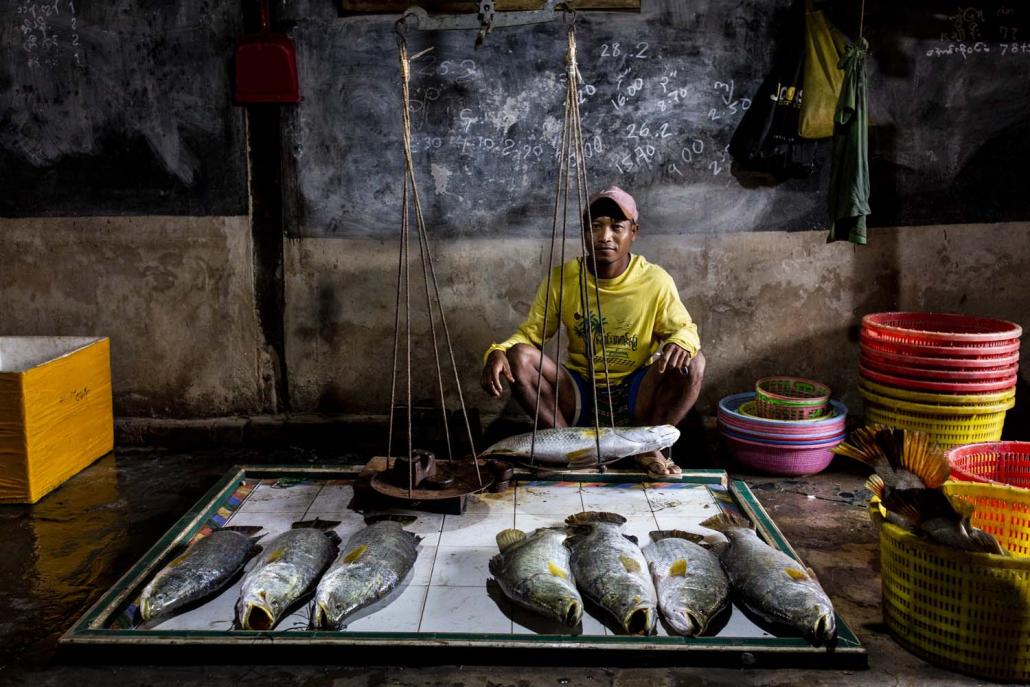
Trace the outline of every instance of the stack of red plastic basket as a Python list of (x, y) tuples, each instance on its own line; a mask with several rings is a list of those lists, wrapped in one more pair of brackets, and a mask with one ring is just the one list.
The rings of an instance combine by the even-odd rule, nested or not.
[(860, 340), (860, 392), (866, 400), (866, 422), (927, 432), (938, 443), (946, 447), (1000, 439), (1006, 411), (1013, 406), (1017, 381), (1021, 327), (1006, 321), (955, 314), (893, 312), (866, 315), (863, 319)]

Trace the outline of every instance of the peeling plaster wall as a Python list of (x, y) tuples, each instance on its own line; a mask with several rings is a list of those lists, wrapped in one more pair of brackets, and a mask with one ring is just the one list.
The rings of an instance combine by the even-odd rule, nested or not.
[(273, 408), (272, 367), (263, 346), (254, 305), (253, 258), (249, 217), (160, 217), (68, 218), (0, 220), (0, 335), (101, 335), (110, 337), (116, 414), (126, 416), (191, 417), (268, 412)]
[[(249, 218), (128, 217), (0, 220), (0, 335), (110, 335), (116, 411), (119, 416), (202, 417), (275, 412), (273, 365), (265, 348), (255, 309), (252, 238)], [(773, 373), (805, 374), (827, 381), (856, 410), (857, 324), (862, 313), (900, 308), (970, 312), (1030, 324), (1027, 278), (1030, 273), (1030, 223), (874, 230), (869, 247), (825, 243), (823, 232), (745, 232), (640, 237), (634, 249), (669, 269), (700, 328), (709, 365), (701, 409), (712, 413), (720, 396), (749, 388), (756, 377)], [(397, 258), (395, 241), (303, 239), (285, 243), (285, 347), (293, 411), (379, 415), (389, 408)], [(483, 349), (517, 327), (544, 272), (546, 246), (539, 240), (462, 240), (437, 242), (433, 247), (465, 402), (491, 416), (520, 414), (510, 399), (490, 400), (477, 385)], [(437, 394), (419, 262), (412, 263), (414, 399), (432, 398)], [(457, 402), (449, 359), (443, 357), (450, 404)], [(1023, 378), (1030, 372), (1024, 355)]]
[[(825, 244), (825, 232), (739, 232), (682, 236), (640, 236), (634, 250), (665, 267), (675, 279), (687, 308), (698, 322), (709, 366), (700, 408), (711, 413), (722, 395), (751, 388), (756, 377), (775, 373), (800, 374), (827, 381), (849, 406), (861, 406), (855, 387), (858, 354), (857, 325), (863, 313), (896, 309), (970, 312), (1030, 324), (1030, 301), (1026, 285), (1030, 267), (1030, 223), (873, 229), (870, 247), (856, 248), (849, 244)], [(286, 245), (286, 347), (294, 410), (372, 414), (386, 413), (389, 405), (397, 257), (395, 241), (304, 239)], [(509, 397), (495, 402), (478, 388), (482, 352), (491, 341), (505, 338), (521, 321), (545, 268), (544, 241), (516, 239), (506, 241), (457, 240), (434, 243), (434, 255), (467, 404), (481, 407), (486, 416), (520, 413)], [(412, 264), (414, 399), (435, 395), (435, 373), (418, 262)], [(452, 404), (456, 399), (452, 377), (448, 377)], [(1030, 370), (1024, 356), (1023, 377)]]

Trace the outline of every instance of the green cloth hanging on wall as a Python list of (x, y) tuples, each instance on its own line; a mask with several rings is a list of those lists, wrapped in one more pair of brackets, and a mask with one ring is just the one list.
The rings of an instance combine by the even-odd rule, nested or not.
[(834, 130), (829, 197), (829, 206), (831, 225), (828, 241), (847, 240), (859, 245), (867, 244), (866, 216), (870, 214), (869, 201), (870, 188), (868, 154), (868, 122), (866, 106), (866, 86), (865, 63), (868, 45), (864, 39), (860, 39), (858, 44), (849, 44), (839, 64), (844, 71), (844, 78), (834, 118)]

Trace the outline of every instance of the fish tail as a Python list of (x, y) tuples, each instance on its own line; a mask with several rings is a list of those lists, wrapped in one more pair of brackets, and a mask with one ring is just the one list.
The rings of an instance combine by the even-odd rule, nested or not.
[(694, 543), (701, 544), (705, 542), (704, 536), (700, 534), (683, 531), (684, 530), (663, 530), (653, 531), (649, 533), (650, 538), (656, 542), (665, 539), (682, 539), (690, 541)]
[(585, 511), (568, 516), (565, 521), (567, 525), (573, 526), (580, 525), (587, 525), (597, 523), (611, 523), (619, 525), (623, 525), (627, 522), (626, 518), (618, 514), (609, 512)]
[(753, 529), (752, 525), (749, 521), (738, 515), (725, 512), (707, 519), (700, 524), (704, 527), (721, 532), (725, 532), (734, 529)]
[(855, 430), (849, 437), (849, 441), (843, 442), (836, 447), (832, 449), (833, 453), (851, 458), (874, 468), (883, 461), (888, 459), (881, 444), (877, 439), (880, 432), (886, 428), (880, 425), (873, 424)]
[(291, 524), (291, 529), (297, 529), (308, 528), (324, 530), (330, 530), (341, 524), (341, 521), (322, 520), (322, 519), (317, 518), (313, 520), (303, 521), (298, 521)]
[(390, 521), (401, 523), (403, 525), (409, 525), (413, 523), (417, 520), (417, 516), (401, 514), (385, 513), (376, 513), (365, 516), (364, 521), (366, 525), (371, 525), (379, 522)]

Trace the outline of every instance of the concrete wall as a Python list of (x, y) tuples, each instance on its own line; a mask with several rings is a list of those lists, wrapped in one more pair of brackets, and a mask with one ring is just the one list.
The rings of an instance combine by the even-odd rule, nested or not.
[[(751, 388), (756, 378), (773, 373), (799, 374), (824, 380), (850, 405), (860, 405), (855, 386), (858, 353), (857, 324), (864, 313), (896, 309), (960, 311), (1030, 323), (1026, 281), (1030, 268), (1030, 223), (873, 230), (870, 247), (825, 243), (824, 232), (737, 232), (674, 237), (641, 235), (634, 249), (665, 267), (675, 278), (687, 308), (699, 323), (709, 369), (700, 407), (711, 413), (722, 395)], [(389, 404), (396, 263), (396, 244), (361, 240), (304, 239), (286, 245), (286, 347), (294, 410), (354, 413), (384, 413)], [(495, 402), (478, 389), (481, 354), (491, 341), (503, 339), (519, 324), (545, 268), (545, 241), (517, 240), (501, 242), (466, 240), (439, 243), (434, 250), (467, 404), (481, 407), (485, 416), (519, 413), (510, 399)], [(435, 375), (421, 283), (414, 282), (416, 399), (433, 395)]]
[[(110, 335), (117, 412), (120, 416), (191, 417), (264, 414), (275, 412), (274, 372), (255, 312), (253, 252), (249, 218), (150, 218), (0, 219), (0, 334)], [(702, 408), (712, 413), (720, 396), (751, 387), (755, 378), (769, 373), (797, 373), (824, 380), (856, 408), (857, 321), (863, 313), (900, 308), (962, 311), (1030, 323), (1026, 283), (1030, 268), (1030, 223), (873, 230), (869, 247), (824, 243), (824, 233), (712, 233), (679, 237), (642, 235), (634, 248), (670, 271), (700, 329), (709, 364)], [(385, 414), (389, 403), (397, 243), (365, 240), (304, 239), (287, 241), (284, 250), (286, 367), (294, 412)], [(481, 355), (488, 343), (505, 337), (519, 322), (544, 271), (544, 242), (460, 240), (433, 245), (466, 403), (481, 408), (485, 417), (519, 412), (509, 400), (491, 400), (477, 387)], [(413, 264), (415, 400), (436, 395), (435, 375), (418, 262)], [(449, 398), (455, 400), (453, 375), (444, 356)]]
[(250, 220), (245, 216), (206, 218), (151, 217), (15, 219), (0, 220), (0, 333), (7, 335), (102, 335), (110, 337), (116, 414), (123, 416), (188, 417), (267, 412), (273, 408), (272, 365), (264, 350), (255, 311)]

